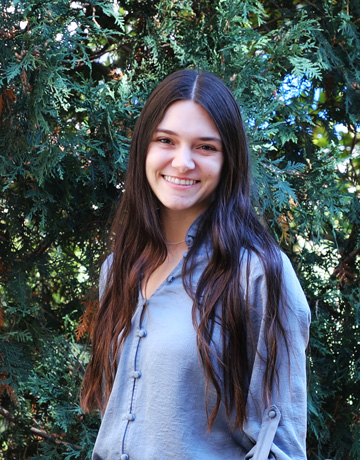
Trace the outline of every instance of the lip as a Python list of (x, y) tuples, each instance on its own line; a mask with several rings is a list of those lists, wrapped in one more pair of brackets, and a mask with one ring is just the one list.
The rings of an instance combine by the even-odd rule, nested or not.
[(162, 174), (162, 178), (168, 183), (175, 186), (186, 187), (190, 187), (194, 186), (200, 182), (200, 180), (184, 177), (174, 176)]

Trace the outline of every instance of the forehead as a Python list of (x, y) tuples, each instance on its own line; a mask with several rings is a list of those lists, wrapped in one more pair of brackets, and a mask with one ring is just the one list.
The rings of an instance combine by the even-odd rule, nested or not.
[(212, 118), (206, 110), (199, 104), (190, 100), (186, 100), (184, 101), (178, 101), (170, 105), (167, 109), (162, 119), (156, 129), (158, 131), (162, 129), (170, 130), (180, 133), (178, 134), (184, 133), (196, 135), (200, 132), (204, 135), (220, 137), (218, 130)]

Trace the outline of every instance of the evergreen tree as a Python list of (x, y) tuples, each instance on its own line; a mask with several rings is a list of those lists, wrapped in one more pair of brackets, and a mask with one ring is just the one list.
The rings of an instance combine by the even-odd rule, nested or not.
[(356, 0), (291, 0), (157, 0), (115, 0), (73, 1), (2, 0), (0, 18), (0, 299), (0, 459), (89, 459), (99, 422), (98, 416), (84, 416), (79, 407), (78, 392), (87, 358), (91, 318), (97, 305), (97, 280), (111, 216), (121, 195), (132, 128), (151, 90), (170, 72), (186, 67), (214, 72), (231, 88), (242, 109), (250, 141), (256, 189), (253, 194), (255, 206), (295, 266), (311, 306), (313, 318), (309, 356), (309, 416), (308, 449), (309, 459), (357, 460), (360, 456), (360, 287), (359, 283), (360, 227), (359, 183), (360, 163), (360, 3)]

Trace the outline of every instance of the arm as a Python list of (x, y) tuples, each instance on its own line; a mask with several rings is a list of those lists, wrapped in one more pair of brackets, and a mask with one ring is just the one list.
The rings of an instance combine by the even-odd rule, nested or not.
[[(261, 357), (266, 355), (266, 348), (264, 338), (264, 322), (262, 318), (266, 301), (266, 282), (260, 261), (255, 257), (251, 264), (252, 268), (250, 275), (249, 295), (250, 301), (258, 318), (253, 318), (256, 349), (254, 349), (253, 342), (249, 342), (249, 358), (253, 365), (251, 374), (248, 398), (248, 419), (244, 426), (244, 431), (249, 438), (255, 442), (258, 438), (262, 421), (270, 421), (266, 409), (273, 405), (279, 409), (281, 414), (280, 421), (276, 431), (269, 458), (280, 460), (306, 460), (307, 396), (306, 369), (306, 357), (305, 352), (309, 337), (310, 311), (302, 289), (288, 258), (283, 254), (283, 278), (284, 304), (280, 308), (281, 319), (286, 332), (289, 355), (282, 337), (278, 341), (278, 355), (277, 360), (278, 386), (276, 380), (273, 387), (271, 400), (267, 403), (263, 401), (263, 377), (266, 365)], [(255, 449), (251, 449), (246, 459), (254, 458)], [(262, 432), (266, 431), (266, 425)]]

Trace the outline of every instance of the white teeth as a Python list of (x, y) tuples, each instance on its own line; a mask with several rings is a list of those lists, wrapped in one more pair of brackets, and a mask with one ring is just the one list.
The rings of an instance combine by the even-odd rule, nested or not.
[(172, 183), (179, 185), (193, 185), (198, 182), (196, 180), (184, 179), (180, 179), (170, 176), (166, 176), (166, 175), (162, 177), (166, 178), (164, 179)]

